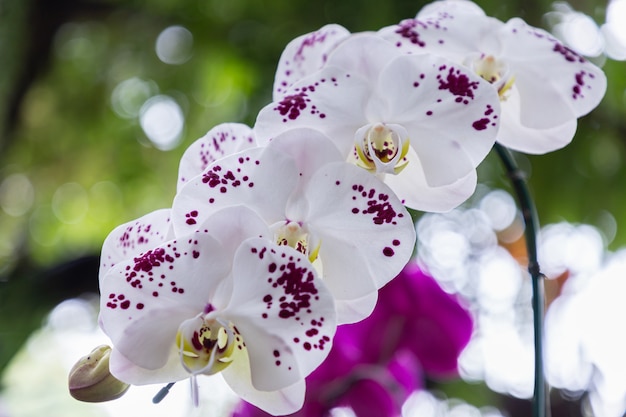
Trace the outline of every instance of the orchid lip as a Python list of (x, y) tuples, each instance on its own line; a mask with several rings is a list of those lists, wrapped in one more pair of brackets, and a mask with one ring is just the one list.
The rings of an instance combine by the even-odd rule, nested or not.
[(201, 315), (193, 319), (185, 321), (181, 326), (177, 334), (176, 339), (182, 366), (192, 375), (203, 374), (210, 375), (220, 372), (230, 365), (233, 360), (232, 356), (237, 340), (233, 326), (217, 318), (209, 318), (210, 316)]
[(469, 66), (476, 74), (493, 85), (497, 90), (501, 101), (505, 101), (508, 97), (515, 81), (515, 77), (505, 60), (496, 58), (493, 55), (481, 54), (478, 56), (471, 56), (467, 58), (465, 64)]
[(402, 171), (408, 162), (407, 155), (410, 145), (408, 134), (402, 126), (392, 124), (374, 123), (362, 127), (355, 133), (355, 145), (354, 156), (356, 165), (376, 174), (397, 174)]
[(211, 318), (212, 313), (200, 315), (182, 323), (176, 336), (176, 344), (179, 350), (180, 360), (184, 369), (191, 374), (191, 395), (194, 406), (198, 406), (199, 400), (198, 387), (196, 376), (200, 374), (211, 375), (223, 371), (232, 363), (234, 351), (238, 343), (242, 343), (241, 338), (237, 333), (234, 326), (230, 323), (226, 323), (218, 318)]
[(303, 223), (289, 220), (286, 220), (274, 226), (275, 232), (275, 241), (280, 246), (289, 246), (295, 249), (302, 254), (307, 256), (310, 262), (314, 262), (318, 256), (321, 243), (311, 235), (306, 227)]

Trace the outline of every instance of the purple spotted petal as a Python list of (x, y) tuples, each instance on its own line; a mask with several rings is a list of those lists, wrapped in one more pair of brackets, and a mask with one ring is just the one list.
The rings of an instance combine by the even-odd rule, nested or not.
[(291, 41), (286, 47), (281, 56), (279, 61), (274, 84), (274, 100), (279, 100), (293, 83), (299, 80), (321, 68), (326, 62), (328, 55), (338, 43), (349, 36), (350, 32), (342, 26), (335, 24), (330, 24), (324, 26), (318, 30), (298, 37)]
[(207, 166), (219, 159), (256, 145), (253, 132), (251, 128), (243, 124), (235, 123), (225, 123), (212, 128), (207, 134), (190, 145), (182, 156), (179, 168), (178, 181), (177, 186), (179, 190), (187, 182), (204, 171)]
[(568, 121), (585, 115), (598, 105), (606, 90), (606, 78), (603, 71), (566, 47), (545, 31), (531, 27), (520, 19), (516, 18), (507, 22), (498, 34), (503, 44), (503, 55), (507, 58), (516, 77), (515, 82), (520, 94), (521, 120), (524, 125), (532, 128), (545, 129), (564, 124)]
[(255, 388), (264, 391), (272, 391), (284, 388), (295, 383), (313, 371), (329, 353), (336, 326), (334, 300), (305, 256), (289, 247), (275, 245), (262, 239), (251, 239), (243, 243), (235, 255), (233, 271), (233, 292), (230, 305), (220, 314), (235, 324), (245, 342), (250, 360), (252, 383)]
[(139, 253), (155, 247), (156, 246), (173, 237), (171, 228), (170, 217), (170, 209), (161, 209), (148, 214), (140, 218), (121, 225), (117, 227), (108, 235), (103, 244), (101, 256), (99, 275), (100, 283), (110, 268), (119, 262), (129, 259)]
[(264, 148), (252, 148), (235, 155), (227, 157), (212, 164), (199, 176), (188, 182), (176, 195), (173, 205), (173, 226), (177, 234), (184, 234), (195, 230), (215, 212), (227, 207), (245, 205), (251, 208), (269, 224), (284, 220), (284, 210), (286, 202), (299, 180), (293, 160), (286, 155), (277, 153), (260, 160)]
[(318, 171), (311, 181), (306, 194), (310, 205), (307, 222), (321, 240), (320, 255), (323, 264), (325, 281), (338, 299), (358, 298), (367, 294), (371, 289), (371, 285), (379, 289), (398, 274), (407, 263), (413, 251), (415, 240), (415, 232), (412, 219), (401, 202), (384, 183), (362, 169), (348, 163), (338, 162), (326, 165)]
[(202, 312), (209, 302), (216, 303), (212, 296), (221, 283), (227, 278), (229, 270), (228, 258), (219, 244), (211, 237), (201, 232), (166, 242), (132, 259), (120, 262), (107, 272), (101, 284), (100, 324), (105, 333), (110, 337), (115, 347), (127, 358), (138, 366), (150, 369), (156, 369), (165, 365), (178, 328), (183, 321)]
[[(414, 19), (406, 19), (397, 24), (380, 29), (377, 34), (392, 43), (403, 53), (434, 53), (442, 55), (456, 62), (461, 62), (466, 58), (467, 52), (474, 50), (480, 45), (491, 42), (494, 47), (498, 45), (498, 41), (491, 36), (491, 32), (503, 24), (496, 19), (487, 17), (482, 9), (474, 3), (469, 1), (443, 1), (431, 2), (423, 8)], [(465, 36), (458, 36), (457, 31), (465, 32)]]
[(337, 67), (326, 67), (294, 84), (281, 98), (263, 108), (259, 113), (254, 128), (259, 144), (265, 144), (287, 130), (297, 128), (308, 128), (320, 130), (332, 139), (342, 155), (348, 155), (353, 147), (354, 134), (363, 124), (363, 119), (368, 100), (372, 87), (370, 80), (357, 76)]

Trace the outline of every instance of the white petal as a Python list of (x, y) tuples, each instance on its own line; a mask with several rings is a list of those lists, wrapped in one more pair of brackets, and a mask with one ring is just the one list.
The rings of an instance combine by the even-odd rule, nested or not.
[(335, 300), (338, 320), (338, 324), (347, 324), (359, 322), (370, 315), (375, 308), (378, 298), (378, 292), (373, 292), (365, 296), (357, 299), (343, 300)]
[(431, 212), (446, 212), (460, 205), (473, 195), (477, 184), (477, 174), (475, 169), (471, 170), (467, 175), (448, 185), (433, 187), (427, 183), (419, 159), (412, 148), (407, 155), (409, 162), (399, 175), (386, 175), (383, 180), (394, 192), (405, 206), (417, 210)]
[(298, 129), (291, 129), (274, 138), (272, 142), (268, 147), (267, 153), (276, 153), (280, 152), (290, 156), (294, 161), (297, 168), (297, 174), (301, 182), (306, 183), (319, 168), (327, 163), (344, 160), (341, 155), (328, 137), (316, 129), (304, 128)]
[(321, 168), (312, 179), (307, 192), (307, 198), (310, 202), (310, 210), (306, 222), (309, 227), (321, 241), (319, 256), (323, 265), (324, 281), (336, 298), (341, 300), (358, 299), (382, 287), (399, 273), (409, 260), (413, 251), (415, 242), (415, 232), (412, 219), (401, 202), (389, 188), (375, 176), (358, 167), (348, 163), (332, 163)]
[(320, 131), (306, 128), (289, 130), (275, 137), (269, 145), (267, 152), (272, 154), (279, 153), (289, 156), (295, 163), (298, 180), (298, 184), (293, 190), (286, 205), (285, 214), (287, 219), (296, 220), (301, 218), (308, 208), (307, 200), (302, 196), (304, 188), (319, 168), (328, 163), (340, 161), (344, 159), (330, 139)]
[(316, 31), (297, 37), (288, 44), (281, 55), (275, 77), (273, 98), (276, 102), (282, 97), (291, 85), (310, 74), (321, 68), (326, 62), (328, 55), (336, 45), (349, 36), (350, 32), (342, 26), (335, 24), (328, 24)]
[(519, 97), (516, 87), (512, 92), (511, 96), (502, 104), (502, 122), (498, 137), (498, 142), (507, 147), (517, 151), (532, 154), (542, 154), (559, 149), (569, 144), (573, 138), (575, 134), (577, 126), (577, 119), (573, 118), (561, 125), (546, 129), (531, 128), (523, 125), (520, 120)]
[(263, 145), (267, 143), (279, 134), (287, 130), (300, 127), (305, 127), (319, 130), (332, 139), (342, 155), (348, 155), (352, 148), (354, 132), (366, 123), (364, 116), (367, 100), (372, 90), (371, 81), (357, 74), (335, 67), (326, 67), (295, 83), (289, 91), (279, 100), (263, 108), (258, 115), (254, 128), (258, 142)]
[(603, 97), (606, 90), (606, 77), (600, 69), (563, 45), (548, 33), (542, 30), (528, 26), (520, 19), (516, 18), (508, 21), (499, 34), (503, 44), (503, 54), (515, 75), (515, 84), (520, 94), (521, 112), (521, 123), (527, 127), (541, 129), (552, 128), (563, 124), (574, 118), (581, 117), (595, 108)]
[(208, 165), (221, 158), (251, 147), (255, 146), (254, 134), (251, 128), (246, 125), (237, 123), (225, 123), (214, 127), (207, 134), (190, 145), (182, 156), (179, 168), (178, 181), (177, 186), (178, 190), (188, 181), (194, 177), (201, 174)]
[(226, 253), (234, 254), (242, 242), (252, 237), (271, 238), (271, 234), (267, 224), (254, 210), (247, 206), (241, 205), (227, 207), (217, 211), (210, 216), (206, 221), (197, 227), (200, 231), (209, 233), (213, 237), (224, 247)]
[(391, 46), (389, 42), (376, 35), (368, 33), (361, 33), (352, 36), (340, 44), (329, 57), (327, 64), (330, 67), (335, 66), (344, 70), (351, 74), (356, 74), (371, 83), (375, 83), (381, 72), (388, 62), (400, 55), (400, 52)]
[(250, 368), (247, 349), (237, 352), (231, 365), (222, 372), (222, 375), (232, 390), (244, 400), (260, 408), (271, 415), (284, 415), (294, 413), (302, 407), (304, 401), (305, 391), (305, 381), (301, 380), (292, 385), (280, 390), (272, 391), (262, 391), (255, 388), (252, 384)]
[(175, 382), (188, 378), (189, 374), (181, 365), (179, 351), (175, 344), (171, 344), (169, 355), (164, 366), (157, 369), (148, 369), (139, 367), (123, 355), (117, 349), (113, 349), (111, 354), (109, 367), (113, 376), (122, 381), (134, 385), (140, 385)]
[(447, 15), (466, 14), (473, 14), (479, 16), (484, 16), (485, 13), (478, 5), (471, 1), (463, 0), (443, 0), (441, 1), (434, 1), (425, 5), (418, 13), (417, 17), (433, 14)]
[(463, 66), (453, 64), (446, 60), (430, 55), (404, 55), (393, 60), (382, 72), (378, 86), (379, 94), (389, 96), (389, 115), (381, 115), (385, 121), (403, 125), (408, 132), (411, 143), (421, 162), (427, 183), (432, 186), (449, 185), (469, 174), (484, 158), (493, 146), (499, 125), (500, 101), (496, 90), (488, 83)]
[(417, 54), (428, 53), (434, 53), (460, 64), (471, 53), (495, 53), (498, 49), (499, 42), (493, 34), (503, 23), (482, 13), (477, 13), (457, 8), (449, 7), (458, 2), (450, 1), (438, 1), (432, 3), (441, 5), (441, 11), (436, 11), (426, 7), (419, 13), (416, 19), (407, 19), (394, 26), (386, 27), (378, 31), (378, 35), (395, 45), (400, 52)]
[[(101, 313), (101, 325), (104, 331), (113, 340), (114, 349), (138, 367), (153, 371), (152, 375), (160, 375), (158, 370), (164, 367), (172, 360), (171, 354), (172, 348), (176, 346), (176, 336), (178, 328), (181, 322), (202, 312), (202, 309), (187, 308), (183, 306), (178, 307), (165, 305), (165, 308), (152, 307), (146, 310), (146, 314), (130, 314), (126, 316), (122, 313), (112, 314), (108, 308)], [(166, 380), (170, 375), (165, 375)]]
[(215, 291), (228, 276), (230, 262), (220, 245), (208, 235), (199, 232), (180, 239), (167, 242), (131, 260), (120, 262), (107, 273), (101, 283), (100, 325), (123, 355), (140, 367), (155, 369), (164, 366), (180, 323), (186, 319), (203, 312)]
[[(184, 234), (195, 230), (217, 211), (228, 207), (244, 205), (252, 208), (268, 225), (284, 219), (284, 210), (286, 202), (298, 181), (297, 171), (292, 159), (281, 153), (264, 153), (264, 148), (253, 148), (225, 158), (210, 165), (204, 173), (188, 182), (175, 197), (173, 205), (173, 225), (177, 234)], [(205, 223), (203, 227), (208, 227)]]
[(117, 227), (108, 235), (103, 244), (100, 263), (99, 277), (100, 283), (109, 269), (119, 262), (129, 259), (138, 254), (154, 247), (173, 237), (170, 221), (170, 209), (161, 209), (150, 213), (140, 218), (121, 225)]
[(233, 272), (233, 293), (230, 305), (220, 314), (233, 323), (243, 339), (249, 354), (252, 383), (257, 390), (273, 391), (285, 388), (303, 379), (317, 367), (329, 353), (336, 326), (335, 307), (332, 297), (305, 256), (287, 246), (278, 246), (261, 239), (249, 239), (237, 250)]
[[(202, 224), (198, 225), (198, 229), (203, 232), (206, 232), (217, 240), (222, 246), (227, 254), (234, 254), (242, 242), (252, 237), (258, 237), (266, 239), (270, 239), (273, 237), (265, 221), (253, 210), (246, 206), (239, 205), (227, 207), (216, 212), (210, 215)], [(213, 296), (213, 301), (222, 305), (226, 305), (232, 293), (232, 280), (224, 280), (224, 284), (219, 286)], [(225, 258), (224, 261), (229, 263), (231, 269), (233, 259)]]

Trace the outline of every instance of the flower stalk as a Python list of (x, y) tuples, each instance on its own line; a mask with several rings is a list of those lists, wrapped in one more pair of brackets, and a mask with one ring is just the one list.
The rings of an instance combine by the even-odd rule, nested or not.
[(540, 270), (537, 253), (537, 232), (539, 228), (538, 216), (535, 205), (525, 180), (525, 174), (517, 165), (511, 152), (505, 147), (496, 142), (494, 147), (505, 168), (514, 190), (523, 218), (525, 226), (525, 238), (528, 261), (528, 270), (531, 276), (532, 290), (533, 329), (534, 333), (534, 374), (533, 417), (549, 417), (550, 413), (548, 392), (549, 390), (545, 379), (543, 361), (543, 345), (544, 293), (544, 276)]

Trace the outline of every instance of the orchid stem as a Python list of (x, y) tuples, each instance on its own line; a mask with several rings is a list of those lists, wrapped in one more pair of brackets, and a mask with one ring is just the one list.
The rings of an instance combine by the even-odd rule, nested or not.
[(525, 237), (528, 261), (528, 270), (531, 276), (532, 288), (532, 299), (535, 359), (534, 364), (534, 374), (533, 417), (550, 417), (548, 390), (548, 386), (545, 380), (543, 362), (543, 337), (544, 295), (543, 276), (541, 272), (537, 257), (537, 247), (536, 240), (539, 224), (535, 206), (526, 183), (524, 172), (519, 169), (510, 151), (496, 142), (495, 149), (506, 170), (515, 192), (522, 214), (525, 225)]

